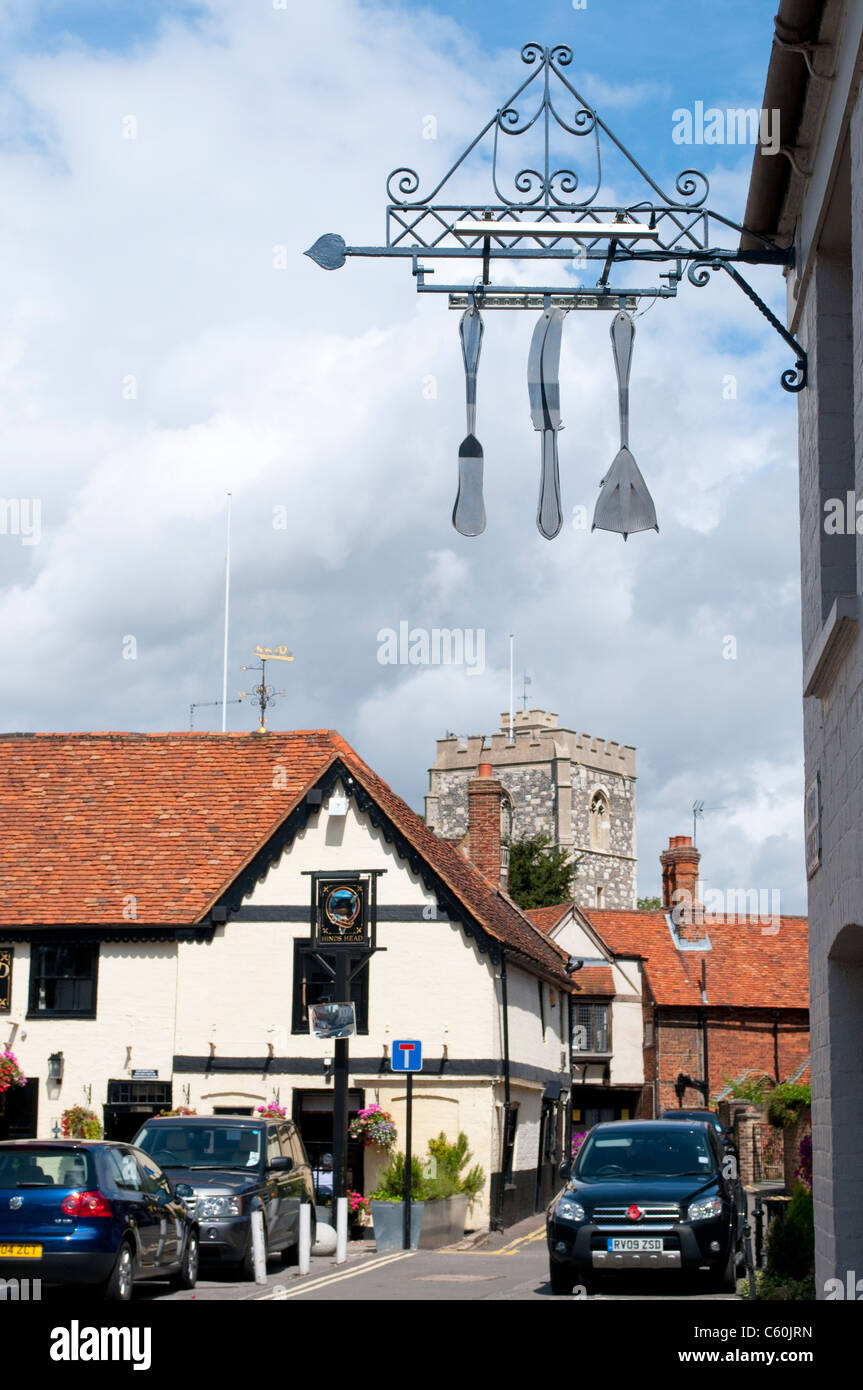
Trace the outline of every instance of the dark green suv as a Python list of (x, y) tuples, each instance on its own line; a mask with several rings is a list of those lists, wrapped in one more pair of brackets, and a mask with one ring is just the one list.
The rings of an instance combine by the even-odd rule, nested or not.
[(245, 1278), (254, 1278), (250, 1214), (257, 1208), (263, 1213), (267, 1253), (281, 1252), (285, 1262), (294, 1262), (298, 1253), (300, 1208), (304, 1202), (311, 1205), (312, 1245), (315, 1239), (314, 1187), (310, 1165), (297, 1127), (290, 1120), (223, 1115), (154, 1117), (145, 1124), (132, 1141), (161, 1166), (184, 1195), (185, 1207), (200, 1227), (200, 1258), (235, 1267)]

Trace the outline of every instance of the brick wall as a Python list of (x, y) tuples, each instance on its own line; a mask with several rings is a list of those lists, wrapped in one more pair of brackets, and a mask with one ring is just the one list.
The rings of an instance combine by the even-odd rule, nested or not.
[[(774, 1011), (751, 1009), (737, 1011), (710, 1009), (707, 1026), (710, 1096), (722, 1090), (725, 1079), (734, 1079), (746, 1070), (756, 1070), (774, 1078)], [(703, 1078), (702, 1030), (698, 1024), (698, 1010), (662, 1010), (659, 1017), (659, 1068), (661, 1108), (675, 1108), (678, 1103), (673, 1083), (681, 1072), (696, 1078)], [(779, 1080), (787, 1079), (806, 1061), (810, 1050), (808, 1015), (804, 1010), (783, 1010), (780, 1016), (778, 1036)], [(703, 1103), (697, 1091), (688, 1091), (684, 1098), (684, 1107), (700, 1107)]]

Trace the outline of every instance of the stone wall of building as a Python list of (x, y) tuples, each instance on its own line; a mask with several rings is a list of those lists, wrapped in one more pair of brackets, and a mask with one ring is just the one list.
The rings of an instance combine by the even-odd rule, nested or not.
[[(426, 806), (426, 822), (442, 837), (459, 840), (468, 830), (467, 782), (476, 775), (480, 761), (487, 762), (512, 799), (514, 839), (547, 834), (554, 845), (567, 849), (578, 862), (572, 887), (576, 901), (591, 907), (633, 908), (636, 900), (636, 841), (635, 748), (559, 728), (556, 714), (538, 710), (517, 713), (512, 742), (508, 735), (508, 715), (503, 716), (501, 729), (489, 738), (478, 734), (462, 741), (453, 736), (438, 741), (438, 756), (431, 770)], [(591, 833), (591, 805), (598, 792), (605, 798), (608, 812), (601, 845)]]

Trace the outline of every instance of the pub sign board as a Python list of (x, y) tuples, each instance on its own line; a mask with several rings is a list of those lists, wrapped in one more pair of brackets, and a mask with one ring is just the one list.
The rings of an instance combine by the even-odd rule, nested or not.
[(315, 946), (320, 950), (330, 951), (336, 948), (364, 948), (369, 946), (369, 910), (367, 881), (359, 876), (335, 875), (329, 876), (321, 875), (315, 877)]
[(13, 949), (0, 947), (0, 1014), (11, 1012), (11, 998)]

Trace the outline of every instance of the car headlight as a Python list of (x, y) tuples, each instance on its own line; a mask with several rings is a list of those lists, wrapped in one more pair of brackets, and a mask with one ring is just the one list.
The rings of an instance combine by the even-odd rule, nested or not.
[(242, 1198), (238, 1196), (205, 1196), (200, 1198), (196, 1213), (200, 1218), (211, 1219), (229, 1216), (235, 1216), (241, 1214), (242, 1208)]
[(689, 1223), (716, 1218), (722, 1215), (723, 1206), (722, 1199), (718, 1197), (712, 1197), (699, 1200), (690, 1204), (687, 1215)]
[(586, 1220), (586, 1214), (583, 1206), (571, 1197), (565, 1195), (559, 1201), (555, 1209), (555, 1216), (557, 1220), (580, 1222)]

